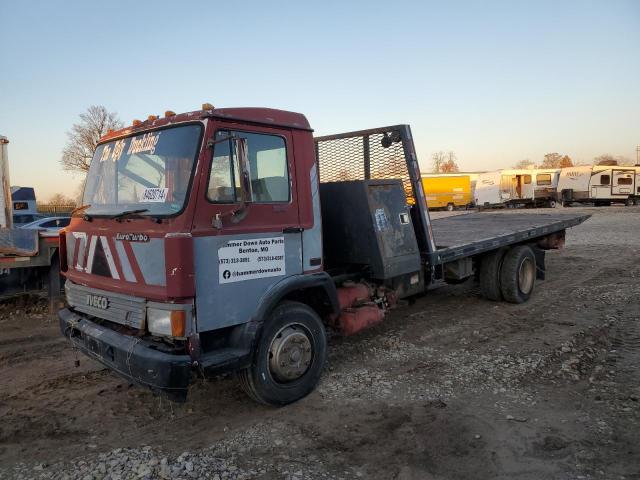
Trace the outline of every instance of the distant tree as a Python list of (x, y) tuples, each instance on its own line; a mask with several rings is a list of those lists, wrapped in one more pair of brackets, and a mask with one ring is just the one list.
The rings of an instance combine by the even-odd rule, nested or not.
[(450, 151), (445, 154), (444, 152), (438, 152), (433, 155), (434, 163), (434, 173), (454, 173), (459, 171), (459, 168), (456, 162), (457, 158), (453, 151)]
[(618, 161), (610, 154), (603, 154), (594, 158), (594, 165), (614, 166), (618, 165)]
[(110, 112), (103, 106), (94, 106), (89, 107), (86, 112), (80, 114), (80, 122), (74, 124), (67, 133), (68, 140), (62, 152), (61, 164), (65, 170), (71, 171), (86, 172), (89, 168), (90, 162), (100, 138), (106, 134), (109, 130), (121, 129), (124, 125), (115, 112)]
[(515, 164), (514, 167), (516, 169), (524, 169), (535, 168), (536, 166), (535, 162), (529, 159), (523, 159)]
[(540, 164), (541, 168), (561, 168), (570, 167), (574, 165), (571, 159), (568, 155), (562, 155), (556, 152), (548, 153), (549, 154), (544, 155), (544, 159), (541, 165)]
[(72, 205), (76, 205), (76, 201), (72, 198), (68, 197), (61, 193), (56, 193), (49, 198), (48, 205), (55, 205), (59, 206), (62, 205), (67, 206)]
[(615, 158), (618, 163), (618, 165), (627, 166), (634, 166), (636, 165), (636, 161), (622, 155), (619, 155), (615, 157)]
[(440, 173), (441, 171), (441, 166), (446, 160), (446, 156), (445, 152), (441, 151), (432, 154), (433, 169), (433, 173)]
[(574, 164), (572, 160), (568, 155), (564, 155), (560, 161), (559, 166), (559, 168), (565, 168), (574, 166)]

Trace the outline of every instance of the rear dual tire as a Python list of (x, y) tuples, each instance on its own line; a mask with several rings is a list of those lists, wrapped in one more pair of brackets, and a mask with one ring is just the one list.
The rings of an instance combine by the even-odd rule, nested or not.
[(511, 303), (525, 303), (530, 297), (535, 287), (536, 267), (535, 255), (528, 245), (520, 245), (510, 248), (504, 248), (496, 250), (487, 254), (481, 259), (479, 275), (480, 291), (482, 296), (488, 300), (497, 301), (504, 300)]
[(513, 303), (524, 303), (529, 299), (534, 289), (536, 274), (536, 263), (535, 256), (531, 248), (525, 245), (521, 245), (512, 248), (505, 254), (500, 271), (500, 288), (503, 299), (508, 302)]

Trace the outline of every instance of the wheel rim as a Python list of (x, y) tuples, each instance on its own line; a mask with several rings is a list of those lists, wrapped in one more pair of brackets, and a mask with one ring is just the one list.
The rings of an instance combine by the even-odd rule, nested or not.
[(518, 278), (519, 288), (521, 292), (525, 294), (529, 294), (533, 287), (535, 275), (535, 265), (532, 259), (527, 257), (522, 262), (519, 267)]
[(269, 350), (269, 367), (272, 377), (277, 381), (281, 383), (287, 383), (295, 381), (304, 375), (309, 369), (313, 355), (312, 344), (307, 331), (301, 324), (289, 324), (279, 330), (272, 340)]

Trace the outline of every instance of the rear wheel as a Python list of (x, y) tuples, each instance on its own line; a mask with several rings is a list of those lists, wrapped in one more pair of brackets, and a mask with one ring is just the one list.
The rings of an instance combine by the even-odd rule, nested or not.
[(500, 271), (500, 289), (504, 300), (513, 303), (522, 303), (528, 300), (534, 290), (536, 274), (536, 265), (535, 256), (531, 248), (525, 245), (520, 245), (511, 249), (505, 254)]
[(453, 203), (448, 203), (446, 207), (446, 210), (449, 211), (453, 211), (455, 207)]
[(314, 389), (321, 375), (327, 353), (327, 342), (325, 328), (319, 316), (307, 305), (296, 302), (284, 302), (275, 308), (265, 323), (251, 366), (238, 373), (240, 382), (246, 393), (256, 401), (266, 404), (279, 406), (288, 404), (303, 398)]
[(485, 298), (489, 300), (498, 301), (502, 300), (502, 295), (500, 285), (500, 276), (501, 268), (506, 249), (502, 248), (488, 253), (482, 256), (480, 261), (479, 278), (480, 293)]
[(632, 198), (628, 198), (625, 202), (625, 205), (628, 206), (633, 206), (634, 204), (634, 200)]

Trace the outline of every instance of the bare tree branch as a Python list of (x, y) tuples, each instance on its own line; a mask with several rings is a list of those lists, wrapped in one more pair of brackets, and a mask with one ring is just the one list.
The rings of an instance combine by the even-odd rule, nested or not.
[(118, 117), (117, 113), (108, 111), (104, 106), (94, 106), (89, 107), (86, 112), (80, 114), (80, 122), (73, 125), (67, 133), (68, 140), (62, 152), (61, 164), (65, 170), (85, 172), (89, 169), (90, 162), (96, 148), (99, 139), (112, 129), (114, 130), (122, 128), (124, 124)]

